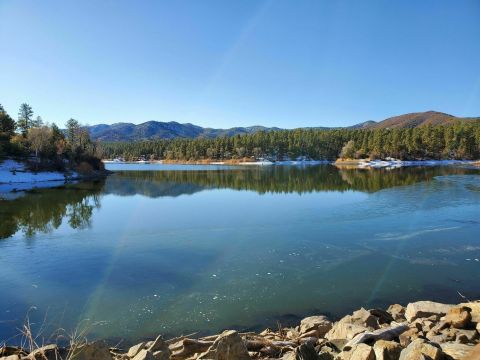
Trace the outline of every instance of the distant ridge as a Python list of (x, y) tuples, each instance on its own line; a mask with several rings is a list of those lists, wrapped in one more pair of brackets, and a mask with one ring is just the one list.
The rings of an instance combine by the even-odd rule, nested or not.
[(377, 123), (374, 122), (366, 126), (366, 128), (412, 128), (427, 125), (447, 125), (452, 124), (458, 121), (463, 121), (480, 120), (480, 117), (468, 118), (464, 118), (456, 117), (452, 115), (435, 111), (411, 113), (402, 115), (391, 117)]
[[(225, 129), (204, 128), (193, 124), (188, 123), (149, 121), (144, 123), (136, 125), (132, 123), (116, 123), (111, 125), (103, 124), (95, 125), (87, 127), (93, 139), (112, 142), (117, 141), (135, 141), (161, 139), (186, 138), (213, 138), (223, 136), (232, 136), (244, 134), (250, 134), (262, 131), (273, 131), (282, 130), (281, 128), (273, 127), (256, 126), (244, 127), (236, 127)], [(458, 121), (465, 121), (480, 120), (480, 117), (470, 118), (462, 118), (439, 112), (431, 111), (406, 114), (392, 117), (379, 122), (371, 121), (367, 121), (345, 128), (356, 129), (410, 128), (427, 125), (447, 125), (452, 124)], [(332, 129), (327, 127), (310, 127), (313, 129)]]

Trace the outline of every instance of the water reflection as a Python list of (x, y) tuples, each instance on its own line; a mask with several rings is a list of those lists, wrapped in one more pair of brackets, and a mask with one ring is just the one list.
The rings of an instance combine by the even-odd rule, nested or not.
[(38, 232), (47, 233), (59, 228), (65, 221), (72, 229), (80, 229), (89, 227), (92, 215), (94, 209), (100, 207), (100, 194), (104, 186), (104, 181), (70, 185), (59, 188), (34, 190), (27, 195), (11, 201), (0, 201), (0, 218), (2, 219), (0, 227), (0, 238), (7, 238), (18, 232), (22, 233), (27, 237), (31, 237)]
[(8, 238), (20, 231), (30, 238), (37, 232), (48, 233), (66, 223), (73, 229), (89, 228), (94, 209), (99, 208), (102, 194), (112, 194), (123, 196), (143, 195), (152, 198), (190, 195), (207, 189), (228, 189), (254, 191), (260, 194), (271, 193), (296, 193), (300, 194), (324, 191), (347, 191), (352, 190), (372, 193), (387, 188), (410, 185), (415, 183), (431, 181), (435, 176), (479, 173), (475, 170), (463, 168), (431, 167), (402, 168), (393, 170), (341, 169), (327, 165), (303, 167), (275, 167), (219, 170), (183, 171), (119, 171), (105, 180), (71, 185), (53, 189), (39, 189), (15, 200), (0, 202), (0, 215), (2, 219), (0, 226), (0, 238)]

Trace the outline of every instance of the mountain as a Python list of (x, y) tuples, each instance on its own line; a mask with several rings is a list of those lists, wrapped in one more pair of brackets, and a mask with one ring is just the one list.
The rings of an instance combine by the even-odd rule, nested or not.
[(428, 125), (449, 125), (459, 121), (463, 121), (480, 120), (480, 117), (472, 118), (463, 118), (440, 112), (432, 111), (411, 113), (402, 115), (391, 117), (379, 122), (366, 122), (364, 128), (370, 129), (395, 128), (411, 128)]
[[(111, 125), (101, 124), (87, 127), (92, 138), (104, 141), (132, 141), (158, 139), (187, 138), (213, 138), (221, 136), (232, 136), (240, 134), (249, 134), (261, 131), (275, 131), (283, 129), (275, 127), (252, 126), (248, 127), (237, 127), (226, 129), (222, 129), (206, 128), (188, 123), (148, 121), (144, 123), (136, 125), (132, 123), (116, 123)], [(352, 129), (405, 128), (411, 128), (426, 125), (443, 125), (452, 124), (458, 121), (475, 120), (480, 120), (480, 118), (462, 118), (440, 112), (432, 111), (411, 113), (388, 118), (379, 122), (371, 121), (367, 121), (346, 127)], [(309, 128), (325, 130), (332, 129), (327, 127), (311, 127)]]
[(131, 123), (116, 123), (111, 125), (101, 124), (87, 127), (92, 138), (104, 141), (132, 141), (156, 139), (187, 138), (212, 138), (222, 136), (233, 136), (239, 134), (248, 134), (263, 131), (269, 131), (280, 130), (280, 128), (269, 128), (261, 126), (241, 127), (237, 127), (226, 129), (221, 129), (205, 128), (195, 125), (189, 123), (183, 124), (176, 122), (167, 122), (149, 121), (144, 123), (136, 125)]

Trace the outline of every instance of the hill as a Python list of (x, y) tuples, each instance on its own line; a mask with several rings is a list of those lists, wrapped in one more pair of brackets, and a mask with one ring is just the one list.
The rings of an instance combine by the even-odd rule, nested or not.
[[(159, 139), (186, 138), (213, 138), (221, 136), (234, 136), (240, 134), (250, 134), (262, 131), (275, 131), (283, 129), (275, 127), (254, 126), (246, 127), (236, 127), (225, 129), (206, 128), (188, 123), (148, 121), (144, 123), (136, 125), (132, 123), (116, 123), (111, 125), (101, 124), (88, 127), (91, 138), (109, 142), (122, 141), (133, 141)], [(367, 121), (347, 127), (353, 129), (413, 128), (418, 126), (429, 125), (445, 125), (452, 124), (458, 121), (463, 121), (480, 120), (480, 118), (462, 118), (440, 112), (432, 111), (411, 113), (388, 118), (379, 122), (371, 121)], [(326, 127), (310, 127), (310, 129), (319, 129), (326, 130), (332, 128)]]
[(432, 111), (411, 113), (402, 115), (391, 117), (379, 122), (367, 122), (365, 128), (373, 129), (376, 128), (411, 128), (428, 125), (450, 125), (460, 121), (480, 120), (480, 117), (472, 118), (463, 118), (440, 112)]
[(269, 128), (261, 126), (241, 127), (237, 127), (226, 129), (221, 129), (205, 128), (195, 125), (189, 123), (183, 124), (176, 122), (167, 122), (149, 121), (144, 123), (136, 125), (131, 123), (116, 123), (111, 125), (101, 124), (88, 127), (91, 138), (103, 141), (132, 141), (158, 139), (185, 138), (213, 138), (221, 136), (233, 136), (239, 134), (248, 134), (260, 131), (266, 131), (281, 130), (278, 128)]

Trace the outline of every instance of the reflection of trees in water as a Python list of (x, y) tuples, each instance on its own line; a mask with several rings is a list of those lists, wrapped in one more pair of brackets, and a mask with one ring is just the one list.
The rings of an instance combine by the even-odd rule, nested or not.
[(65, 218), (72, 228), (84, 228), (89, 227), (92, 215), (94, 209), (100, 207), (100, 192), (103, 186), (103, 180), (102, 182), (77, 184), (54, 189), (42, 189), (34, 191), (27, 195), (11, 201), (4, 201), (0, 203), (0, 216), (2, 220), (0, 227), (0, 238), (4, 238), (9, 237), (19, 231), (23, 232), (28, 238), (39, 232), (47, 233), (59, 227)]
[(178, 196), (184, 194), (192, 194), (203, 190), (216, 188), (255, 191), (261, 194), (268, 193), (305, 193), (323, 191), (344, 191), (353, 190), (367, 192), (374, 192), (382, 189), (433, 180), (434, 176), (456, 174), (478, 174), (478, 171), (459, 168), (433, 167), (402, 168), (393, 170), (377, 169), (373, 170), (363, 169), (339, 169), (333, 166), (314, 166), (304, 167), (272, 166), (270, 167), (227, 170), (179, 171), (121, 171), (102, 181), (77, 184), (54, 189), (40, 189), (16, 200), (0, 202), (0, 238), (9, 237), (21, 230), (26, 236), (32, 236), (37, 232), (49, 232), (59, 227), (65, 219), (71, 228), (80, 229), (89, 227), (94, 209), (100, 207), (100, 194), (109, 193), (124, 196), (132, 196), (138, 194), (154, 198), (165, 196)]
[(255, 191), (259, 193), (306, 193), (320, 191), (345, 191), (352, 190), (368, 192), (374, 192), (386, 188), (408, 185), (423, 181), (431, 181), (435, 176), (453, 174), (479, 173), (474, 171), (460, 168), (432, 167), (401, 168), (392, 170), (380, 169), (339, 169), (330, 165), (324, 166), (295, 167), (279, 166), (233, 170), (174, 171), (123, 171), (107, 179), (105, 187), (105, 192), (124, 196), (140, 194), (150, 197), (175, 196), (194, 193), (204, 189), (219, 188)]

